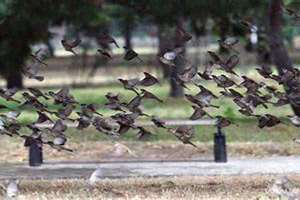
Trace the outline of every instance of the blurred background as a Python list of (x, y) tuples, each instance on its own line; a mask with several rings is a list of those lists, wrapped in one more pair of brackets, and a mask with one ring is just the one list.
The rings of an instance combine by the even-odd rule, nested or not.
[[(182, 0), (69, 0), (1, 0), (0, 5), (0, 86), (11, 88), (36, 87), (43, 90), (56, 90), (67, 85), (72, 88), (72, 94), (82, 103), (92, 103), (103, 104), (107, 101), (103, 96), (108, 92), (120, 92), (123, 99), (128, 100), (132, 97), (131, 93), (123, 90), (117, 79), (143, 77), (143, 71), (150, 72), (161, 80), (161, 85), (153, 87), (149, 90), (164, 100), (161, 105), (151, 101), (144, 103), (145, 112), (166, 119), (181, 119), (189, 117), (193, 111), (191, 107), (183, 97), (184, 93), (182, 88), (172, 80), (172, 73), (170, 67), (160, 62), (158, 58), (161, 53), (173, 47), (177, 43), (175, 29), (184, 29), (193, 35), (193, 39), (186, 44), (184, 57), (201, 72), (209, 62), (208, 50), (217, 52), (226, 57), (230, 52), (219, 46), (218, 40), (233, 37), (237, 38), (240, 42), (234, 47), (239, 51), (240, 63), (236, 71), (264, 82), (254, 69), (260, 66), (273, 68), (270, 45), (269, 0), (212, 0), (208, 1)], [(241, 125), (227, 128), (229, 142), (286, 142), (297, 136), (296, 127), (281, 125), (264, 130), (258, 128), (255, 120), (241, 115), (229, 99), (223, 98), (216, 101), (216, 105), (223, 105), (220, 109), (209, 109), (211, 115), (221, 115), (235, 120)], [(281, 14), (283, 19), (282, 34), (283, 45), (296, 67), (300, 62), (300, 38), (299, 15), (289, 13), (285, 8)], [(45, 49), (49, 52), (45, 62), (49, 65), (41, 68), (39, 74), (46, 78), (42, 82), (24, 77), (22, 73), (24, 67), (31, 62), (30, 54), (35, 52), (41, 48)], [(284, 155), (300, 152), (299, 148), (287, 145), (282, 148), (270, 145), (265, 148), (249, 147), (242, 145), (237, 147), (232, 153), (256, 154), (262, 155), (275, 153)], [(90, 141), (105, 140), (105, 137), (94, 130), (88, 130), (89, 134), (79, 136), (80, 131), (71, 129), (68, 133), (74, 136), (70, 144), (77, 148), (82, 141)], [(215, 128), (210, 126), (197, 127), (196, 141), (211, 142)], [(270, 113), (283, 118), (292, 113), (289, 105), (278, 108), (258, 108), (257, 113)], [(64, 50), (61, 44), (62, 39), (70, 40), (81, 39), (80, 45), (74, 49), (78, 55), (76, 56)], [(109, 46), (102, 46), (97, 39), (102, 32), (114, 37), (121, 48), (117, 48), (113, 45)], [(124, 51), (123, 46), (131, 48), (138, 53), (143, 62), (137, 59), (127, 61), (123, 60)], [(155, 141), (166, 140), (176, 141), (174, 137), (162, 130), (153, 129)], [(34, 121), (36, 114), (30, 110), (25, 110), (18, 119), (22, 122)], [(283, 5), (294, 10), (300, 10), (300, 1), (285, 0)], [(10, 146), (0, 155), (11, 155), (11, 151), (16, 153), (15, 158), (24, 159), (24, 155), (11, 150), (17, 146)], [(107, 59), (96, 50), (100, 48), (112, 52), (113, 59)], [(203, 82), (204, 85), (217, 94), (219, 90), (215, 84)], [(13, 109), (17, 109), (15, 103), (8, 103), (1, 99), (0, 103), (7, 105)], [(135, 138), (135, 134), (130, 134), (123, 137), (130, 141)], [(197, 89), (191, 86), (189, 93), (197, 93)], [(101, 108), (101, 113), (110, 113), (109, 109)], [(95, 143), (97, 150), (94, 156), (99, 156), (99, 146)], [(84, 147), (92, 151), (92, 144)], [(93, 158), (92, 154), (86, 155), (82, 153), (89, 158)], [(69, 155), (73, 158), (77, 156), (83, 154)], [(205, 145), (203, 152), (209, 151)], [(185, 151), (188, 157), (191, 151)], [(57, 154), (47, 154), (53, 157)], [(246, 151), (239, 151), (245, 147)], [(3, 156), (3, 160), (9, 157)]]

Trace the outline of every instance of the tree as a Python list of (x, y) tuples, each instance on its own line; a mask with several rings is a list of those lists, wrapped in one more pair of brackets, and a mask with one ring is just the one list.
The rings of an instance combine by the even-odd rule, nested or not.
[[(283, 1), (281, 0), (270, 0), (268, 12), (269, 20), (269, 39), (272, 59), (281, 77), (284, 73), (284, 69), (290, 70), (294, 69), (293, 68), (293, 64), (291, 59), (288, 54), (288, 52), (284, 45), (284, 42), (282, 34), (283, 6)], [(297, 116), (300, 116), (300, 105), (292, 104), (292, 108), (294, 112)], [(284, 84), (287, 94), (291, 94), (293, 92), (293, 88), (290, 87), (288, 83), (284, 83)]]
[(97, 8), (94, 4), (98, 1), (90, 1), (90, 3), (82, 0), (76, 1), (68, 0), (60, 1), (44, 0), (40, 1), (30, 0), (26, 1), (18, 0), (8, 0), (0, 2), (0, 14), (1, 18), (0, 31), (0, 72), (7, 81), (7, 87), (10, 88), (14, 87), (21, 88), (23, 87), (22, 76), (22, 71), (26, 61), (31, 52), (30, 45), (34, 44), (41, 41), (47, 41), (50, 35), (48, 31), (48, 27), (54, 24), (61, 24), (62, 22), (73, 23), (78, 27), (97, 17)]

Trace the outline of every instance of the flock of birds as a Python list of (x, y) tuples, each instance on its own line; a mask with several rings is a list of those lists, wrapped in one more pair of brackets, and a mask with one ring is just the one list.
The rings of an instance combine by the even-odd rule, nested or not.
[[(170, 128), (166, 126), (164, 121), (158, 117), (143, 112), (141, 106), (144, 101), (151, 100), (161, 103), (161, 99), (146, 89), (146, 88), (160, 83), (157, 78), (148, 72), (144, 72), (144, 78), (127, 79), (118, 79), (125, 89), (133, 92), (134, 96), (129, 102), (123, 101), (118, 94), (108, 92), (105, 96), (107, 100), (106, 105), (82, 104), (71, 95), (69, 88), (63, 88), (57, 91), (44, 92), (36, 88), (29, 88), (22, 92), (22, 101), (13, 97), (17, 93), (17, 89), (0, 89), (0, 96), (6, 100), (19, 104), (19, 108), (29, 108), (35, 110), (38, 116), (35, 122), (24, 125), (19, 124), (17, 119), (21, 111), (11, 111), (1, 114), (0, 127), (1, 133), (11, 136), (18, 136), (25, 139), (25, 146), (29, 146), (34, 142), (43, 145), (48, 145), (58, 150), (73, 151), (64, 146), (67, 140), (65, 133), (67, 129), (66, 121), (77, 122), (77, 129), (82, 130), (92, 125), (100, 132), (113, 137), (118, 137), (132, 129), (137, 130), (138, 139), (145, 139), (153, 134), (144, 127), (136, 125), (136, 120), (142, 116), (150, 119), (156, 127), (167, 130), (185, 144), (196, 145), (191, 142), (195, 132), (192, 126), (183, 125), (176, 128)], [(224, 97), (231, 98), (238, 108), (240, 113), (249, 117), (254, 117), (258, 119), (258, 127), (262, 128), (274, 126), (282, 122), (278, 117), (270, 114), (259, 115), (255, 113), (256, 108), (260, 106), (267, 108), (271, 105), (279, 107), (288, 104), (300, 106), (300, 72), (297, 68), (283, 69), (283, 75), (274, 75), (270, 69), (260, 68), (255, 69), (263, 78), (275, 81), (277, 85), (282, 85), (289, 88), (289, 93), (282, 92), (276, 87), (265, 82), (258, 82), (244, 75), (237, 74), (235, 68), (239, 63), (239, 53), (234, 47), (239, 43), (238, 39), (231, 37), (218, 41), (220, 46), (227, 49), (230, 53), (227, 58), (212, 51), (207, 51), (210, 59), (203, 72), (198, 72), (196, 67), (189, 63), (182, 54), (184, 51), (184, 45), (192, 39), (192, 35), (183, 29), (176, 29), (178, 38), (183, 46), (176, 46), (172, 49), (168, 49), (159, 56), (159, 60), (172, 68), (176, 67), (176, 60), (182, 59), (186, 65), (185, 69), (173, 77), (178, 84), (188, 90), (190, 84), (194, 84), (200, 91), (196, 94), (185, 94), (186, 101), (190, 102), (194, 111), (189, 120), (197, 120), (206, 116), (217, 120), (217, 124), (221, 129), (233, 123), (227, 118), (220, 116), (213, 117), (206, 109), (211, 108), (216, 109), (220, 107), (213, 104), (213, 101)], [(39, 69), (48, 64), (44, 61), (47, 57), (47, 50), (41, 49), (31, 55), (32, 63), (24, 68), (24, 75), (29, 78), (43, 81), (44, 77), (39, 74)], [(81, 40), (77, 39), (72, 41), (62, 39), (61, 43), (65, 50), (77, 55), (74, 49), (80, 44)], [(101, 46), (114, 45), (120, 48), (115, 39), (107, 34), (100, 34), (98, 41)], [(133, 49), (124, 47), (125, 53), (123, 58), (128, 61), (138, 59), (144, 62)], [(210, 81), (215, 83), (221, 90), (220, 94), (215, 94), (200, 83), (204, 81)], [(103, 106), (116, 112), (110, 116), (104, 116), (97, 111)], [(55, 111), (49, 109), (41, 100), (52, 101), (55, 105), (59, 105), (59, 109)], [(101, 48), (97, 51), (108, 59), (113, 59), (113, 54), (106, 49)], [(296, 115), (288, 117), (295, 126), (300, 126), (300, 118)], [(20, 134), (20, 129), (25, 126), (33, 133), (29, 135)], [(48, 122), (54, 125), (50, 128), (42, 128), (37, 125)], [(220, 75), (215, 75), (214, 69), (221, 69), (224, 73)], [(4, 105), (1, 105), (1, 109), (10, 109)], [(75, 111), (77, 118), (71, 116)]]
[[(12, 110), (4, 105), (0, 105), (0, 109), (11, 111), (0, 113), (0, 134), (25, 138), (25, 146), (30, 146), (33, 142), (41, 145), (48, 145), (58, 150), (73, 151), (65, 146), (67, 139), (65, 134), (67, 127), (66, 122), (77, 122), (77, 129), (82, 130), (92, 125), (100, 132), (113, 137), (118, 137), (132, 129), (137, 130), (138, 139), (146, 139), (153, 134), (144, 127), (136, 125), (136, 120), (141, 116), (149, 118), (156, 127), (165, 129), (175, 136), (185, 144), (189, 144), (197, 148), (195, 144), (191, 142), (195, 132), (193, 126), (182, 125), (175, 128), (168, 128), (164, 121), (158, 117), (144, 113), (141, 107), (143, 101), (152, 100), (162, 103), (164, 101), (144, 88), (159, 84), (159, 80), (149, 72), (144, 72), (144, 77), (140, 79), (118, 79), (125, 89), (134, 92), (134, 97), (128, 102), (123, 101), (118, 94), (108, 92), (105, 96), (107, 100), (106, 105), (82, 104), (71, 95), (69, 88), (63, 88), (58, 91), (44, 92), (36, 88), (28, 88), (22, 92), (22, 101), (14, 97), (18, 89), (0, 89), (0, 96), (7, 101), (16, 103), (20, 109)], [(231, 37), (218, 41), (220, 46), (231, 52), (227, 58), (212, 51), (207, 52), (210, 59), (203, 72), (199, 72), (196, 67), (187, 61), (183, 55), (184, 45), (192, 39), (192, 35), (183, 29), (177, 29), (181, 46), (175, 46), (159, 55), (159, 60), (171, 68), (176, 67), (176, 60), (181, 59), (187, 65), (182, 72), (178, 72), (174, 78), (177, 83), (189, 91), (189, 84), (194, 84), (200, 91), (196, 94), (185, 94), (186, 101), (190, 102), (194, 111), (189, 120), (196, 120), (201, 119), (205, 116), (216, 119), (216, 125), (223, 128), (233, 124), (230, 120), (221, 116), (213, 116), (206, 110), (209, 108), (218, 109), (219, 105), (214, 105), (212, 101), (226, 97), (232, 99), (239, 109), (238, 111), (243, 115), (258, 118), (258, 128), (271, 127), (283, 122), (277, 117), (270, 114), (264, 114), (260, 115), (255, 113), (256, 108), (261, 106), (267, 109), (270, 105), (277, 107), (289, 104), (293, 106), (300, 106), (300, 71), (292, 67), (283, 69), (282, 75), (276, 75), (268, 68), (256, 68), (257, 72), (266, 80), (271, 80), (278, 86), (283, 86), (289, 89), (289, 93), (280, 91), (277, 86), (269, 85), (265, 81), (258, 82), (244, 75), (241, 76), (234, 71), (239, 62), (239, 53), (235, 47), (239, 42), (236, 38)], [(43, 81), (44, 77), (39, 74), (40, 67), (46, 67), (47, 50), (41, 49), (31, 54), (32, 62), (23, 68), (23, 74), (30, 79)], [(23, 108), (27, 108), (35, 110), (38, 116), (35, 122), (24, 125), (17, 122)], [(73, 41), (63, 39), (61, 43), (65, 50), (77, 56), (75, 49), (81, 42), (80, 38)], [(120, 47), (114, 38), (107, 34), (99, 34), (98, 43), (102, 46), (115, 45), (118, 49)], [(125, 46), (124, 60), (128, 61), (136, 59), (144, 63), (137, 52)], [(215, 94), (200, 83), (204, 81), (212, 81), (221, 89), (220, 94)], [(12, 182), (8, 185), (7, 192), (8, 196), (13, 197), (18, 192), (17, 182)], [(108, 49), (101, 48), (96, 51), (107, 59), (114, 59), (112, 53)], [(103, 106), (117, 112), (110, 116), (104, 116), (97, 111)], [(60, 107), (57, 111), (50, 110), (42, 100), (51, 101)], [(300, 126), (300, 118), (294, 115), (289, 117), (292, 124), (298, 127)], [(299, 18), (299, 14), (290, 9), (285, 10), (295, 18)], [(39, 125), (47, 122), (54, 125), (49, 128), (41, 128)], [(25, 135), (20, 133), (24, 127), (31, 131), (31, 135)], [(224, 74), (218, 75), (213, 74), (215, 69), (223, 70)], [(246, 21), (242, 25), (253, 29), (252, 24)], [(75, 111), (77, 118), (70, 117)], [(91, 182), (96, 175), (95, 174), (91, 176)]]

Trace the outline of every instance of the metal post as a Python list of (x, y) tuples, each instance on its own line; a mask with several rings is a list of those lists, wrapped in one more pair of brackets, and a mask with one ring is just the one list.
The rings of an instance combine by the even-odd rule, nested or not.
[(38, 139), (34, 139), (30, 137), (28, 137), (25, 141), (25, 146), (28, 147), (29, 147), (29, 165), (34, 167), (35, 166), (40, 166), (43, 162), (43, 161), (42, 143)]
[(227, 158), (226, 141), (226, 136), (222, 133), (221, 128), (218, 124), (217, 127), (217, 133), (215, 133), (214, 138), (214, 158), (215, 162), (221, 163), (225, 163), (227, 162)]
[(43, 162), (43, 157), (42, 146), (36, 142), (35, 142), (31, 144), (29, 148), (29, 165), (32, 166), (40, 166)]

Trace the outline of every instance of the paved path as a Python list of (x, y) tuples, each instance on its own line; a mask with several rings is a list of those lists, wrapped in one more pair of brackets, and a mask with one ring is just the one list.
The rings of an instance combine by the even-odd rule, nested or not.
[(227, 163), (215, 163), (211, 161), (146, 161), (138, 162), (134, 161), (126, 162), (112, 162), (90, 163), (72, 163), (68, 162), (62, 163), (46, 163), (39, 167), (28, 167), (26, 163), (17, 165), (5, 164), (0, 165), (0, 179), (7, 179), (17, 177), (20, 179), (48, 179), (71, 178), (88, 178), (95, 169), (99, 167), (103, 169), (105, 176), (102, 178), (119, 178), (144, 176), (148, 177), (167, 176), (192, 176), (243, 175), (257, 175), (280, 174), (300, 174), (300, 157), (296, 157), (275, 157), (259, 159), (232, 159)]

